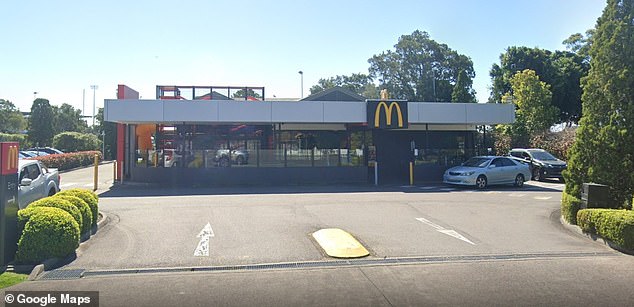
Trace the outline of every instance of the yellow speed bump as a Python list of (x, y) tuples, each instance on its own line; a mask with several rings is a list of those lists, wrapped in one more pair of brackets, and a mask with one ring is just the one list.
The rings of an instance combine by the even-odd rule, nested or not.
[(365, 247), (360, 244), (352, 235), (343, 230), (335, 228), (331, 228), (327, 229), (322, 229), (313, 233), (312, 235), (328, 256), (339, 258), (356, 258), (368, 256), (369, 254)]

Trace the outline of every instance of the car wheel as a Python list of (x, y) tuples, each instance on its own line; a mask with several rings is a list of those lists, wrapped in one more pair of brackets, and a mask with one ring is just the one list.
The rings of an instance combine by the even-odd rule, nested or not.
[(515, 179), (514, 185), (517, 187), (522, 187), (524, 184), (525, 179), (523, 175), (522, 174), (518, 174)]
[(241, 165), (245, 164), (244, 157), (242, 156), (237, 156), (236, 159), (236, 164)]
[(220, 167), (229, 167), (229, 159), (226, 157), (224, 157), (220, 159), (219, 164)]
[(48, 196), (52, 196), (56, 194), (56, 190), (53, 188), (51, 189), (50, 190), (48, 194)]
[(481, 189), (482, 189), (486, 188), (487, 184), (487, 178), (483, 175), (481, 175), (477, 177), (476, 182), (476, 188)]
[(536, 181), (542, 181), (541, 172), (540, 168), (536, 167), (534, 169), (533, 167), (532, 176), (533, 177), (532, 179)]

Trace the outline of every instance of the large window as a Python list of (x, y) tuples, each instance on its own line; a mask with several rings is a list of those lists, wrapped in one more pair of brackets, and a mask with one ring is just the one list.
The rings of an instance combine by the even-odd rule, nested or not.
[(138, 125), (136, 137), (137, 167), (175, 167), (198, 168), (233, 167), (316, 167), (361, 166), (365, 165), (363, 135), (364, 131), (326, 131), (276, 130), (275, 125), (257, 125), (235, 124), (233, 125), (177, 125), (173, 126), (157, 125)]

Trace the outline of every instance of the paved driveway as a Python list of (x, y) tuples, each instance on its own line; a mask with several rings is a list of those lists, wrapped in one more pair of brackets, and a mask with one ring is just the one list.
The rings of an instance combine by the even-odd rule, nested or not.
[[(110, 219), (110, 223), (81, 248), (80, 257), (65, 267), (90, 270), (214, 266), (328, 260), (309, 235), (318, 229), (335, 227), (351, 232), (371, 253), (370, 259), (430, 256), (463, 256), (484, 255), (502, 257), (531, 254), (544, 256), (566, 253), (605, 253), (611, 250), (565, 229), (560, 225), (558, 212), (562, 185), (554, 183), (530, 183), (524, 188), (496, 187), (483, 191), (432, 185), (411, 187), (315, 187), (311, 188), (287, 187), (273, 190), (269, 188), (197, 189), (164, 190), (126, 187), (102, 194), (100, 201), (101, 209)], [(214, 236), (209, 239), (209, 256), (194, 256), (195, 251), (201, 239), (197, 236), (208, 222), (212, 226)]]

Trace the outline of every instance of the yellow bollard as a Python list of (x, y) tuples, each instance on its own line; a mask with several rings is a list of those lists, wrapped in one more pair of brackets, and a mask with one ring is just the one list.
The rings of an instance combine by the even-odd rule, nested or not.
[(414, 185), (414, 181), (413, 166), (413, 162), (411, 162), (409, 163), (410, 179), (409, 177), (410, 181), (410, 186), (413, 186)]
[(96, 191), (98, 187), (98, 170), (99, 156), (100, 155), (96, 154), (94, 156), (94, 180), (93, 191)]

